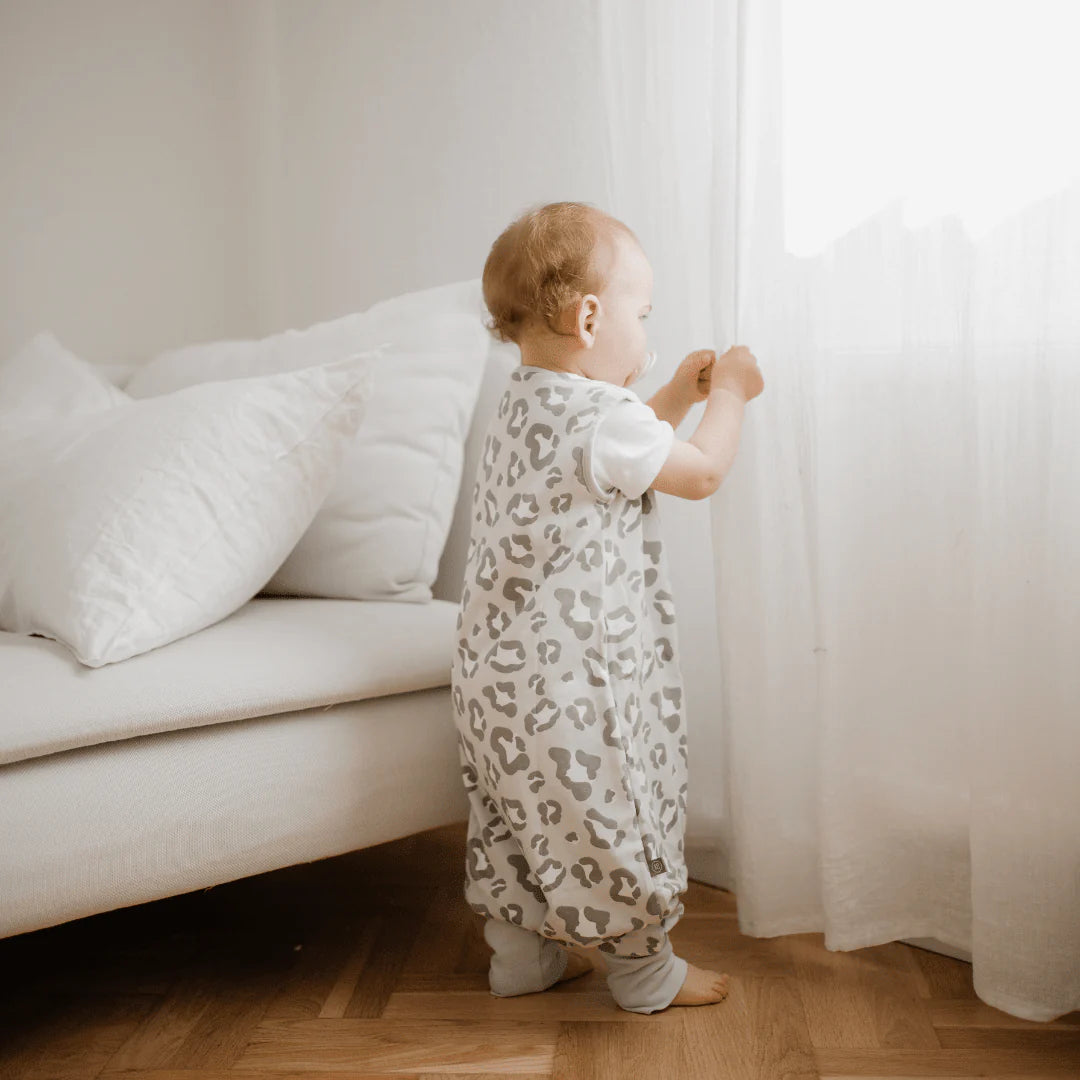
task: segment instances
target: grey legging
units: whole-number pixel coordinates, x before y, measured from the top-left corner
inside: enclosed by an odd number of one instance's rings
[[[541,991],[553,985],[565,971],[569,955],[557,943],[525,928],[498,919],[488,918],[484,925],[484,939],[494,951],[489,970],[489,983],[492,994],[506,997]],[[608,967],[607,984],[617,1004],[628,1012],[651,1013],[666,1008],[682,986],[687,970],[687,962],[674,954],[666,934],[663,930],[663,948],[651,955],[622,957],[604,953],[604,960]],[[631,945],[637,935],[641,935],[641,952],[646,954],[645,933],[655,937],[657,927],[646,927],[619,938],[622,944]]]

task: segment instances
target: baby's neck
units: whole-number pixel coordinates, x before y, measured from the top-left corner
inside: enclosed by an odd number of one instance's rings
[[[581,369],[573,354],[565,351],[546,350],[535,346],[521,346],[521,361],[523,365],[538,367],[558,372],[565,372],[590,377],[587,372]]]

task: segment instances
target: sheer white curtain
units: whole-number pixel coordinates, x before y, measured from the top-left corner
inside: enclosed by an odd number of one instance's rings
[[[933,938],[971,955],[975,993],[999,1010],[1038,1021],[1080,1008],[1080,149],[1074,128],[1080,85],[1069,50],[1080,16],[1071,2],[687,0],[598,0],[599,78],[608,113],[609,209],[638,232],[655,270],[653,342],[660,354],[655,383],[692,347],[748,345],[761,362],[766,392],[749,406],[736,466],[711,504],[722,693],[711,710],[691,716],[691,788],[717,791],[723,810],[694,851],[691,872],[737,893],[740,931],[752,937],[823,931],[828,949],[849,950],[894,940]]]

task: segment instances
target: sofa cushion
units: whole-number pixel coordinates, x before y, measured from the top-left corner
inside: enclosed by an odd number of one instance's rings
[[[429,600],[458,497],[465,443],[490,344],[479,278],[394,296],[367,309],[299,330],[291,329],[257,340],[231,340],[188,345],[160,354],[133,373],[124,388],[134,398],[147,398],[203,382],[288,371],[362,350],[381,348],[381,355],[372,364],[373,384],[364,421],[352,440],[334,484],[306,532],[261,591],[270,595],[425,602]]]
[[[85,666],[96,668],[123,661],[206,627],[236,610],[259,592],[304,534],[337,478],[343,458],[361,422],[372,379],[370,354],[285,373],[192,386],[142,402],[131,398],[45,332],[0,365],[0,629],[18,633],[40,633],[64,643]]]
[[[74,748],[151,734],[448,685],[458,606],[437,599],[426,604],[310,598],[256,597],[231,615],[209,627],[160,648],[102,668],[86,669],[66,648],[51,639],[0,632],[0,684],[3,688],[0,730],[0,765]]]

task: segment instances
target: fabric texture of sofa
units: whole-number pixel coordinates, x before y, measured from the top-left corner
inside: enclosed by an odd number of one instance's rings
[[[454,516],[429,603],[258,595],[226,618],[196,633],[116,664],[91,669],[79,664],[63,646],[47,638],[0,632],[0,936],[8,936],[361,848],[466,818],[448,678],[469,532],[471,491],[483,436],[508,373],[520,361],[516,347],[491,343],[468,438]],[[121,386],[126,368],[118,364],[109,371]]]

